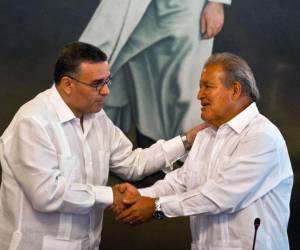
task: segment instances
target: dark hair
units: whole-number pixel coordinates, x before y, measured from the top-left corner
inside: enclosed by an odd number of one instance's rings
[[[240,82],[242,89],[242,93],[247,96],[253,101],[257,101],[260,97],[259,91],[257,87],[255,78],[251,69],[245,60],[238,56],[227,52],[222,53],[217,53],[212,55],[208,59],[204,66],[205,67],[212,65],[219,65],[223,67],[224,73],[224,83],[225,87],[229,87],[236,81]]]
[[[98,48],[90,44],[85,43],[76,41],[77,42],[72,42],[64,46],[59,53],[59,55],[55,65],[54,74],[54,80],[57,85],[63,76],[67,74],[71,74],[70,75],[79,73],[80,65],[83,62],[89,62],[94,63],[107,61],[107,55]]]

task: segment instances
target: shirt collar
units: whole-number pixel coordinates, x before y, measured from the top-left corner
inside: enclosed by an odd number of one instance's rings
[[[220,128],[224,128],[229,127],[235,131],[237,133],[241,133],[242,131],[259,112],[255,102],[252,102],[248,107],[238,114],[236,116],[226,123],[225,123],[219,127],[219,129],[211,125],[209,131],[211,133],[215,136],[220,129]]]
[[[241,133],[244,128],[250,123],[253,118],[259,114],[259,112],[255,102],[252,102],[248,107],[238,114],[233,118],[229,121],[227,122],[228,126],[229,126],[238,133]]]
[[[50,99],[55,110],[61,123],[63,123],[71,120],[76,118],[76,117],[72,111],[65,102],[57,90],[55,85],[54,83],[50,90]]]

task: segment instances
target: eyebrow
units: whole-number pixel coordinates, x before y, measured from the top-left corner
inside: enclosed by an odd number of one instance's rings
[[[97,83],[97,82],[105,80],[111,78],[111,75],[107,76],[109,77],[98,79],[94,80],[90,83]]]
[[[203,84],[206,85],[212,84],[212,82],[208,81],[201,81],[200,79],[199,85],[202,85],[200,84],[204,85]]]

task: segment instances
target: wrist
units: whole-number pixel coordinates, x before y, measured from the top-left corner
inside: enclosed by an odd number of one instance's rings
[[[161,205],[159,198],[156,198],[154,199],[155,209],[153,213],[153,218],[159,220],[164,219],[166,217],[162,210]]]

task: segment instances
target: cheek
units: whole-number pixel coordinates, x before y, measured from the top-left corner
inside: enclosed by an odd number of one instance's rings
[[[78,104],[82,106],[82,108],[88,108],[92,106],[93,106],[94,102],[95,97],[94,99],[93,97],[89,95],[81,94],[82,95],[78,96]]]

